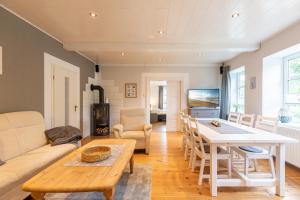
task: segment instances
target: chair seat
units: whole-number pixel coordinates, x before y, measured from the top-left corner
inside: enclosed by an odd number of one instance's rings
[[[252,153],[263,153],[263,149],[259,148],[260,147],[248,146],[239,146],[239,147],[241,150],[246,151]]]
[[[251,151],[250,150],[250,149],[245,150],[239,147],[231,147],[232,150],[239,154],[243,156],[247,156],[246,155],[250,158],[251,157],[257,157],[257,159],[260,159],[256,156],[262,157],[260,158],[264,157],[268,157],[269,155],[269,154],[268,150],[267,150],[263,148],[257,147],[253,147],[253,151],[254,149],[257,150],[255,149],[262,150],[259,153]]]

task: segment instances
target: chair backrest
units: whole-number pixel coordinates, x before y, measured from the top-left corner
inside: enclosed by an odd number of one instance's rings
[[[204,141],[202,137],[201,131],[199,127],[199,122],[196,122],[196,134],[194,136],[194,144],[203,155],[207,154],[206,153],[206,151],[204,145]]]
[[[120,112],[120,121],[123,126],[124,131],[142,131],[144,128],[145,123],[146,119],[145,110],[144,108],[128,108],[124,109],[121,109]]]
[[[241,114],[239,120],[239,122],[237,123],[251,127],[253,127],[255,118],[255,115],[253,114]]]
[[[183,131],[185,134],[189,134],[189,123],[188,125],[189,121],[188,123],[189,118],[188,120],[188,115],[184,114],[183,115]]]
[[[190,116],[189,117],[189,126],[190,134],[192,135],[197,129],[197,124],[196,126],[197,120],[196,119]]]
[[[228,117],[228,121],[232,122],[237,123],[239,122],[240,114],[241,113],[238,113],[230,112]]]
[[[276,132],[277,127],[278,123],[278,119],[274,117],[266,117],[259,115],[258,114],[257,119],[255,124],[255,128],[256,128],[267,131],[272,132]]]

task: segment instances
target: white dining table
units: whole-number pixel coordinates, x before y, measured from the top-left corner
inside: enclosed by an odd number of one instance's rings
[[[199,130],[202,136],[210,145],[210,188],[211,196],[217,197],[217,191],[218,187],[226,186],[227,187],[250,186],[248,187],[269,186],[276,186],[276,194],[280,196],[285,196],[285,145],[288,144],[295,143],[299,142],[295,139],[287,137],[274,133],[272,133],[258,129],[249,127],[235,123],[220,119],[206,119],[200,118],[196,120],[218,120],[221,124],[225,124],[241,129],[241,132],[249,132],[252,134],[235,134],[223,134],[219,132],[216,128],[212,128],[203,124],[199,123]],[[276,152],[275,150],[276,162],[275,167],[276,175],[276,179],[263,179],[257,178],[247,179],[247,177],[241,175],[234,178],[233,177],[223,178],[218,178],[217,169],[217,147],[220,146],[242,146],[240,145],[247,146],[247,145],[254,146],[275,146]]]

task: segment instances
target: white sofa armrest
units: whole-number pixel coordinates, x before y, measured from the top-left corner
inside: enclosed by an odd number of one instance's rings
[[[145,137],[146,137],[150,136],[152,129],[152,125],[150,124],[145,124],[144,127]]]
[[[121,124],[117,124],[113,126],[113,132],[115,137],[117,138],[121,138],[123,131],[123,125]]]

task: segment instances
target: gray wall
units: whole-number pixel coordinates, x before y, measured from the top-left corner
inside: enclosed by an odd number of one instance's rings
[[[0,46],[2,46],[3,62],[3,73],[0,77],[0,113],[16,111],[34,110],[43,113],[44,109],[44,51],[52,55],[79,67],[80,67],[81,97],[81,125],[82,123],[82,91],[89,77],[94,77],[94,64],[85,58],[74,52],[67,51],[63,49],[62,44],[40,31],[4,9],[0,7],[0,22],[1,26],[0,31]]]

